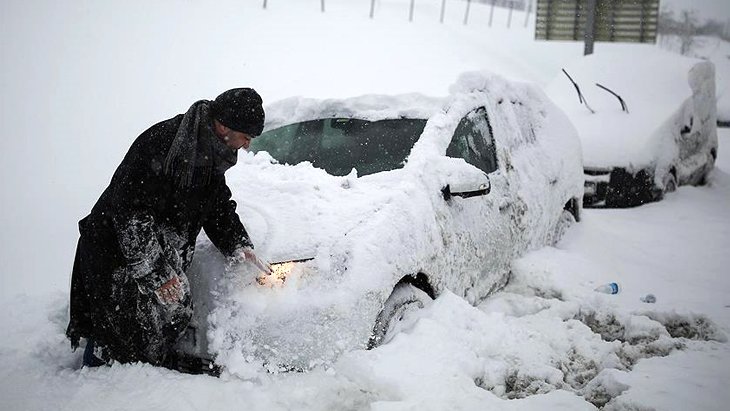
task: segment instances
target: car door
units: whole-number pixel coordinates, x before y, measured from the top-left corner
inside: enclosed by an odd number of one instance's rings
[[[678,146],[679,157],[678,159],[679,163],[677,179],[677,184],[693,184],[699,181],[706,169],[706,165],[709,161],[709,152],[707,148],[709,144],[708,139],[712,129],[706,124],[710,121],[706,118],[696,121],[694,116],[690,116],[688,123],[681,128],[679,135],[675,139]]]
[[[690,80],[689,84],[692,89],[691,107],[688,114],[689,118],[685,118],[685,122],[675,140],[678,146],[679,155],[677,167],[677,184],[695,184],[700,181],[713,162],[711,152],[712,148],[717,146],[715,91],[714,81],[699,81],[700,78],[713,78],[712,76],[696,75],[697,72],[712,71],[710,62],[703,62],[694,65],[689,74]]]
[[[463,117],[456,128],[446,152],[447,157],[460,158],[488,175],[491,187],[490,192],[483,196],[468,198],[456,198],[451,201],[452,223],[456,239],[452,252],[460,254],[465,262],[463,266],[464,272],[457,275],[467,277],[469,281],[463,295],[470,301],[474,302],[500,287],[506,282],[512,255],[512,247],[514,232],[510,226],[510,216],[512,200],[509,185],[504,168],[499,166],[497,148],[487,111],[484,107],[479,107]]]

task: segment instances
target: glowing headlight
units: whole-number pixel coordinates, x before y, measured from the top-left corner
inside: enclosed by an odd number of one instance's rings
[[[299,263],[311,260],[313,258],[305,258],[307,259],[302,259],[279,262],[270,264],[273,273],[269,275],[264,275],[257,278],[257,281],[260,285],[269,287],[282,286],[294,268],[297,263]]]

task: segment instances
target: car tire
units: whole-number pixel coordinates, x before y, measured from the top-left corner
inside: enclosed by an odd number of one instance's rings
[[[662,197],[669,193],[676,191],[677,187],[677,183],[676,178],[672,172],[667,172],[663,179]]]
[[[367,349],[373,349],[390,341],[400,330],[403,320],[407,321],[413,312],[431,305],[433,301],[427,293],[408,282],[400,282],[396,286],[391,294],[385,302],[383,308],[376,319],[373,331],[368,342]]]
[[[709,181],[708,178],[710,171],[709,169],[702,174],[697,183],[698,186],[705,186],[707,185]]]
[[[547,243],[552,246],[558,243],[562,238],[569,227],[576,223],[575,217],[570,211],[563,209],[560,216],[553,229],[549,236]]]
[[[715,164],[715,156],[712,151],[708,156],[709,157],[708,162],[705,166],[705,169],[702,175],[699,180],[698,179],[697,185],[704,186],[708,184],[708,179],[709,175],[713,169]]]

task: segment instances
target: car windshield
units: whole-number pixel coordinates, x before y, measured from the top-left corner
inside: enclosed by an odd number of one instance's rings
[[[251,152],[266,151],[280,163],[293,165],[305,161],[311,162],[314,167],[320,168],[332,175],[342,176],[350,173],[353,168],[357,170],[359,176],[385,171],[402,168],[411,149],[423,131],[426,123],[426,119],[390,119],[375,121],[345,118],[327,118],[296,123],[265,132],[253,139],[250,148]]]

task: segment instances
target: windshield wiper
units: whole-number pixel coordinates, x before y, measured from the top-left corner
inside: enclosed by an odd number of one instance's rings
[[[621,96],[604,86],[596,82],[596,86],[610,93],[616,97],[619,101],[621,105],[622,109],[622,111],[625,111],[628,115],[629,111],[625,102],[622,98]]]
[[[562,69],[562,72],[567,76],[574,86],[577,92],[579,98],[579,102],[585,105],[592,114],[595,114],[595,111],[589,106],[578,85],[567,72],[565,69]]]

